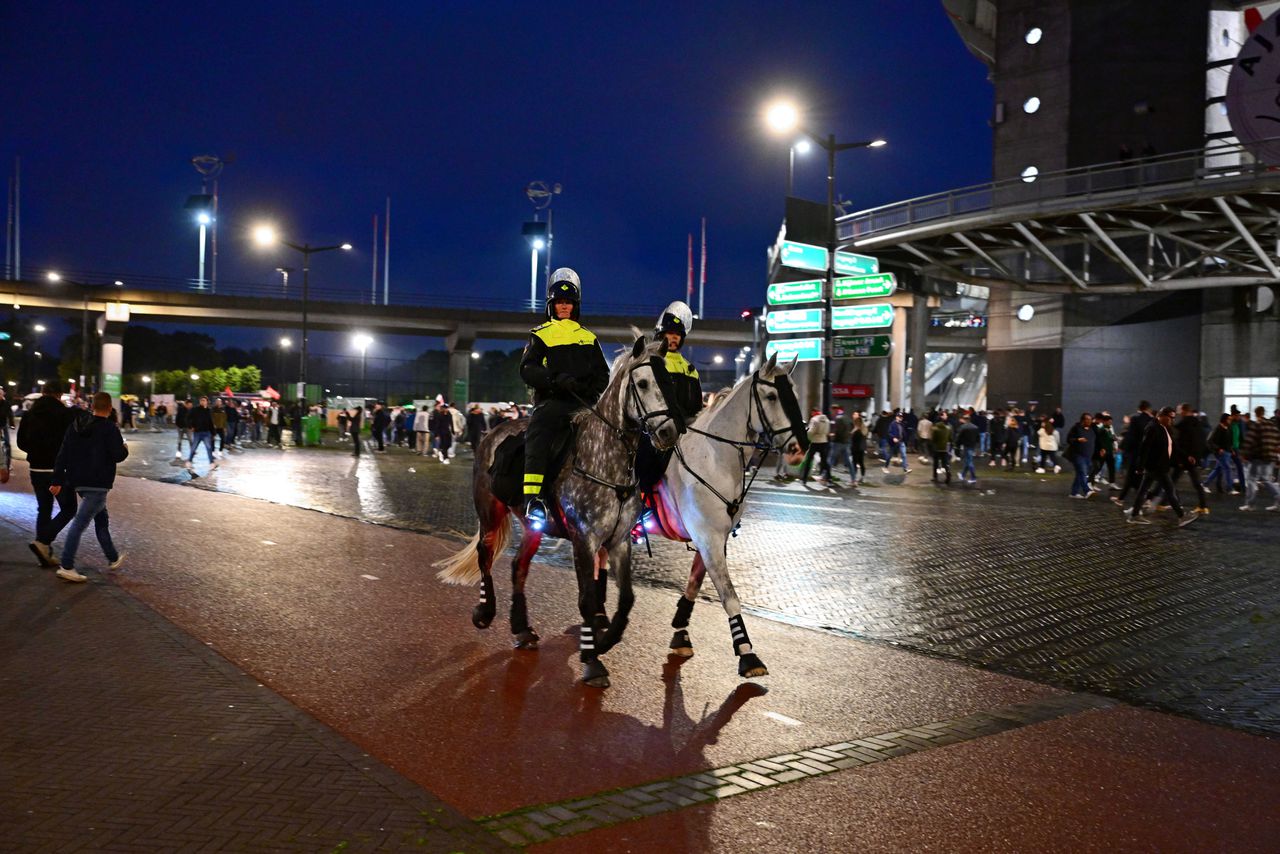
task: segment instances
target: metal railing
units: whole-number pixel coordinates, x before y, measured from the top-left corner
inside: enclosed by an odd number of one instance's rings
[[[837,219],[837,233],[841,241],[856,240],[883,232],[932,221],[1064,199],[1088,200],[1093,197],[1127,192],[1139,195],[1143,190],[1180,184],[1196,184],[1238,177],[1255,178],[1260,174],[1273,172],[1272,167],[1256,161],[1242,145],[1229,145],[1105,163],[964,187],[898,202],[846,215]]]
[[[215,294],[206,282],[202,289],[196,279],[137,274],[111,273],[99,271],[74,270],[58,267],[63,283],[48,282],[44,278],[23,277],[22,283],[50,288],[50,293],[57,293],[59,288],[77,288],[81,284],[90,286],[93,299],[110,298],[112,290],[130,289],[202,295],[211,299],[226,298],[254,298],[285,301],[301,304],[301,283],[290,280],[287,291],[279,280],[268,283],[219,280]],[[428,294],[409,290],[394,293],[390,308],[403,307],[481,310],[541,314],[543,308],[540,302],[534,311],[525,299]],[[669,293],[651,303],[614,303],[589,299],[584,306],[595,316],[624,316],[655,317],[670,302]],[[307,290],[310,303],[333,302],[381,308],[381,303],[372,303],[367,288],[321,287],[312,284]],[[707,319],[730,319],[739,317],[738,312],[730,309],[707,310]]]

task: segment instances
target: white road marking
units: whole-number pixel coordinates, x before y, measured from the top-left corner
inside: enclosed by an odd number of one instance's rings
[[[272,546],[277,545],[277,543],[273,541],[267,540],[262,540],[260,544]]]
[[[770,718],[788,726],[803,726],[802,722],[784,715],[772,711],[768,712],[763,712],[764,716]]]
[[[800,497],[813,498],[838,501],[842,500],[839,496],[816,493],[808,491],[802,491],[764,486],[754,487],[769,493],[792,495]]]
[[[366,574],[362,574],[361,577],[367,580],[380,580],[377,576]]]
[[[188,522],[199,523],[202,521],[199,519],[193,518],[188,520],[190,521]]]
[[[819,507],[806,507],[805,505],[791,502],[785,502],[765,500],[755,500],[750,502],[748,506],[753,505],[764,505],[786,507],[803,510],[813,510],[824,513],[834,512],[841,513],[852,513],[857,512],[851,508]]]

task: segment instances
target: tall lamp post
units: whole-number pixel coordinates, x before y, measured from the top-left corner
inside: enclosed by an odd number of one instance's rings
[[[309,243],[299,244],[283,239],[272,225],[259,225],[254,229],[253,236],[258,245],[265,248],[278,245],[282,245],[301,253],[303,260],[302,312],[301,324],[300,379],[299,400],[305,404],[305,391],[307,379],[308,341],[309,268],[311,255],[328,251],[339,250],[349,251],[352,247],[350,243],[313,247]]]
[[[66,280],[58,273],[51,271],[46,274],[46,280],[53,284],[64,283],[78,286],[81,290],[83,303],[82,314],[82,339],[80,372],[77,390],[82,398],[86,392],[87,387],[86,380],[89,375],[88,368],[89,341],[88,336],[88,298],[89,286],[83,283]]]
[[[830,411],[831,401],[832,298],[836,247],[836,233],[834,214],[835,156],[837,152],[861,148],[878,148],[887,144],[884,139],[876,139],[838,144],[833,133],[823,136],[816,134],[802,126],[799,109],[792,103],[778,100],[765,109],[765,122],[777,134],[787,134],[802,133],[827,153],[827,199],[826,203],[827,259],[822,304],[824,314],[821,406],[824,413]]]
[[[278,340],[277,359],[277,382],[282,385],[284,384],[283,355],[292,345],[291,339],[287,337],[283,337]]]

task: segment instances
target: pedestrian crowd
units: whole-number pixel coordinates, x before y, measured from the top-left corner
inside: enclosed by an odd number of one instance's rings
[[[1069,464],[1073,472],[1069,498],[1085,501],[1109,489],[1118,492],[1110,500],[1126,509],[1125,519],[1132,524],[1150,524],[1149,514],[1171,508],[1182,526],[1211,511],[1206,499],[1211,488],[1229,496],[1245,495],[1239,510],[1247,512],[1263,506],[1261,497],[1271,496],[1265,510],[1280,511],[1280,485],[1276,484],[1280,461],[1280,411],[1256,407],[1253,413],[1241,412],[1234,406],[1213,423],[1188,403],[1155,411],[1149,402],[1141,401],[1136,412],[1115,423],[1109,411],[1085,412],[1069,425],[1060,406],[1049,414],[1039,414],[1034,406],[986,411],[969,408],[936,409],[919,416],[909,410],[882,411],[869,426],[863,414],[835,407],[830,418],[818,409],[812,410],[808,428],[809,451],[803,454],[794,445],[778,456],[774,479],[786,480],[788,466],[799,466],[801,482],[809,482],[815,466],[819,483],[836,483],[834,473],[843,467],[854,486],[865,481],[867,453],[876,454],[886,475],[896,468],[910,474],[912,455],[931,468],[933,482],[949,486],[955,464],[961,482],[971,486],[978,483],[979,460],[985,458],[986,466],[1056,476]],[[1184,511],[1176,486],[1184,473],[1197,498],[1195,506]]]

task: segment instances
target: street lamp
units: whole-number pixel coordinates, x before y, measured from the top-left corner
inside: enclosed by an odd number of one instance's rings
[[[207,230],[214,223],[214,199],[212,195],[202,193],[189,196],[185,208],[191,212],[194,220],[199,225],[199,245],[197,290],[205,290],[205,267]]]
[[[522,233],[528,242],[531,252],[530,307],[531,311],[537,311],[539,304],[537,297],[538,261],[539,252],[546,247],[549,237],[548,224],[537,220],[530,222],[525,222],[522,227]]]
[[[253,238],[258,245],[265,248],[282,245],[301,253],[303,260],[303,273],[300,366],[300,380],[299,399],[305,403],[305,392],[307,377],[308,346],[309,342],[308,329],[309,271],[311,255],[327,251],[340,250],[349,251],[353,247],[348,243],[313,247],[309,243],[299,244],[283,239],[272,225],[260,224],[253,229]]]
[[[277,382],[282,385],[284,384],[283,354],[290,348],[292,343],[290,338],[286,337],[281,337],[278,342],[277,355],[277,374],[278,378]]]
[[[837,152],[860,148],[878,148],[888,144],[882,138],[848,143],[837,143],[834,134],[820,136],[802,126],[800,110],[791,102],[783,100],[774,102],[767,106],[764,113],[764,119],[769,128],[778,134],[792,135],[798,131],[827,153],[827,195],[826,214],[827,242],[827,265],[822,299],[824,320],[823,343],[821,406],[823,412],[829,411],[831,404],[831,361],[832,333],[831,314],[836,244],[836,234],[834,214],[835,157]]]
[[[812,149],[808,139],[799,139],[789,147],[789,156],[787,192],[788,196],[794,195],[793,188],[793,184],[795,157],[797,153],[802,155],[806,154]]]
[[[354,346],[361,352],[361,376],[362,386],[366,378],[366,372],[367,350],[373,342],[372,337],[366,334],[361,333],[354,336],[353,341]]]
[[[77,389],[80,394],[84,394],[86,387],[86,379],[89,375],[88,368],[88,356],[89,352],[88,337],[88,285],[82,283],[66,280],[68,284],[78,285],[81,289],[83,302],[82,315],[82,349],[79,381]],[[58,284],[64,281],[63,277],[57,271],[50,271],[45,275],[48,282]]]

